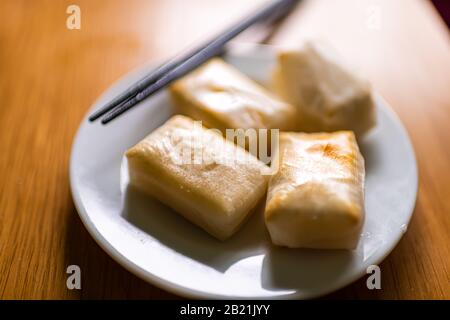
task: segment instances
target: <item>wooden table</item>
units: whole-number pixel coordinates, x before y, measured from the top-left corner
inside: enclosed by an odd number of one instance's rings
[[[120,76],[150,59],[168,57],[191,43],[220,28],[262,1],[198,0],[146,1],[142,0],[112,1],[1,0],[0,8],[0,298],[58,299],[101,298],[175,298],[170,294],[146,283],[123,269],[96,245],[79,220],[70,195],[68,177],[68,164],[72,140],[82,117],[96,97]],[[401,299],[450,298],[450,92],[450,48],[449,33],[428,1],[410,0],[348,0],[338,1],[316,0],[303,3],[274,39],[275,43],[293,42],[308,36],[317,35],[330,41],[348,59],[364,72],[376,88],[392,105],[409,131],[418,159],[420,174],[420,189],[414,216],[407,232],[397,247],[381,265],[383,290],[368,291],[364,278],[328,297],[335,298],[397,298]],[[82,290],[69,291],[66,287],[66,266],[76,264],[82,268]],[[81,30],[66,29],[66,7],[73,3],[81,7]]]

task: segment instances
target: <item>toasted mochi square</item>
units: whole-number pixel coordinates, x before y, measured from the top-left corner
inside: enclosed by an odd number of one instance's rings
[[[219,239],[224,240],[236,232],[245,219],[265,195],[268,177],[261,174],[266,168],[264,164],[245,150],[224,139],[219,131],[208,130],[186,116],[174,116],[163,125],[126,152],[131,185],[143,191],[164,203],[178,212],[183,216],[209,233]]]
[[[364,161],[359,151],[354,134],[350,131],[341,131],[333,133],[281,133],[278,154],[278,171],[270,179],[265,212],[265,221],[273,243],[277,245],[295,248],[337,249],[352,249],[356,247],[359,240],[364,218],[364,182],[365,176]]]
[[[334,50],[321,43],[315,43],[307,42],[299,48],[282,50],[278,53],[277,62],[273,75],[274,89],[283,99],[297,108],[299,115],[297,131],[310,132],[329,132],[341,130],[353,130],[357,136],[363,135],[375,125],[375,107],[370,87],[367,81],[361,79],[341,61],[339,56],[332,51]]]
[[[177,112],[191,117],[198,120],[202,120],[205,126],[220,129],[224,134],[226,129],[270,129],[291,130],[295,129],[296,111],[294,107],[275,96],[263,87],[236,69],[219,58],[213,58],[202,66],[180,79],[170,86],[170,90]]]

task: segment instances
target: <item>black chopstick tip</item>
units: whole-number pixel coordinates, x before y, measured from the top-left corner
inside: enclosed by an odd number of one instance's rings
[[[116,118],[124,112],[127,110],[112,110],[112,111],[104,116],[101,120],[101,124],[104,125],[108,124],[108,123]]]
[[[104,117],[103,119],[102,117],[101,123],[102,125],[106,125],[107,124],[113,119],[115,118]]]
[[[88,119],[89,122],[93,122],[98,119],[99,116],[94,114],[95,115],[91,115]]]
[[[105,113],[109,110],[104,108],[106,107],[103,107],[98,110],[94,111],[88,118],[89,121],[92,122],[96,121],[99,118],[105,114]]]

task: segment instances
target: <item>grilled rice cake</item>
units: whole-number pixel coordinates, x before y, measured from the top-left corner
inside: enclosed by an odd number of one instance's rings
[[[296,112],[294,107],[283,101],[235,68],[219,58],[213,58],[202,66],[180,79],[170,86],[170,90],[177,112],[203,122],[205,126],[220,129],[224,134],[226,129],[271,129],[290,130],[295,128]]]
[[[206,129],[188,117],[179,115],[171,118],[164,124],[126,152],[131,185],[156,198],[217,238],[223,240],[235,233],[246,218],[264,196],[266,192],[268,177],[260,173],[266,168],[263,163],[246,151],[223,138],[221,133]]]
[[[357,247],[364,218],[364,182],[365,176],[364,161],[359,151],[354,134],[350,131],[342,131],[333,133],[281,133],[278,153],[275,157],[278,165],[278,172],[270,179],[265,212],[265,221],[273,243],[277,245],[296,248],[337,249],[352,249]]]
[[[297,108],[298,114],[298,125],[295,131],[312,132],[331,132],[341,130],[353,130],[357,136],[361,136],[371,129],[376,123],[375,107],[369,83],[358,76],[349,68],[331,48],[322,43],[305,42],[300,48],[279,50],[276,66],[273,73],[273,87],[280,97]]]

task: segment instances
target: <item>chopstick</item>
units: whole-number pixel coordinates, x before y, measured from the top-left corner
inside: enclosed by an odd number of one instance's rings
[[[109,102],[104,106],[100,109],[94,112],[89,118],[90,121],[94,121],[109,111],[123,103],[130,100],[130,98],[146,88],[160,78],[166,73],[172,69],[178,66],[188,59],[196,54],[204,48],[202,46],[188,52],[187,54],[178,56],[161,65],[155,70],[128,88],[121,94]]]
[[[121,94],[108,103],[89,117],[89,121],[94,121],[105,114],[101,121],[103,125],[134,107],[140,102],[177,79],[183,76],[197,67],[209,59],[221,53],[224,49],[224,45],[250,26],[267,18],[273,19],[274,17],[279,18],[285,15],[300,0],[276,0],[263,7],[254,14],[228,29],[210,41],[203,45],[175,58],[170,60],[142,79],[127,89]]]

